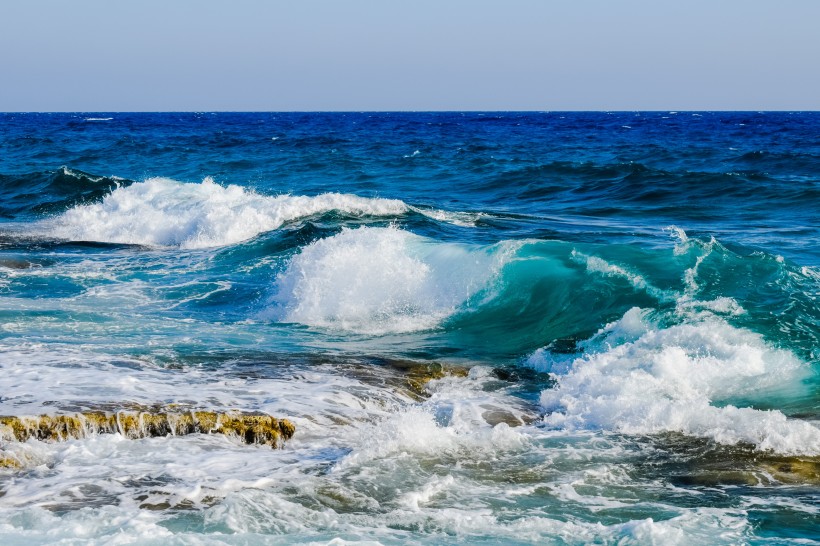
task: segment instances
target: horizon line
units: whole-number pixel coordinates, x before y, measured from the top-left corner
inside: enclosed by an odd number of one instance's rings
[[[523,109],[461,110],[439,109],[426,110],[422,109],[372,110],[347,109],[333,110],[220,110],[72,110],[0,110],[0,114],[157,114],[161,113],[174,114],[194,114],[243,113],[252,114],[275,113],[318,114],[337,114],[357,113],[366,114],[417,113],[745,113],[819,113],[820,109],[788,109],[784,108],[770,109],[684,109],[667,108],[661,109]]]

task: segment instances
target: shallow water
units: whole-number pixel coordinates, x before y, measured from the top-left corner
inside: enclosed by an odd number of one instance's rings
[[[297,433],[279,450],[216,434],[127,439],[118,434],[94,434],[61,442],[1,440],[0,527],[4,544],[73,543],[241,544],[256,543],[679,543],[683,544],[802,543],[818,540],[820,488],[820,114],[816,113],[649,113],[179,114],[4,114],[0,120],[0,415],[28,416],[137,408],[262,412],[294,422]]]

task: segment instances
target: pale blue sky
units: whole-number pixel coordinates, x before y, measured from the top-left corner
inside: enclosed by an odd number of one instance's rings
[[[288,2],[255,0],[1,0],[0,5],[0,111],[245,110],[389,110],[820,109],[820,0],[691,0],[684,2],[637,0],[521,0],[487,1],[293,0]]]

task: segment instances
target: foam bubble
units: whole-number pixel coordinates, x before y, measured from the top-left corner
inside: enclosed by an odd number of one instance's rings
[[[475,226],[477,222],[483,218],[492,216],[488,213],[478,212],[448,211],[444,210],[411,206],[410,209],[415,212],[431,219],[463,227],[470,227]]]
[[[435,243],[430,240],[396,228],[364,228],[346,229],[337,235],[308,245],[292,259],[286,270],[277,279],[272,308],[264,315],[282,321],[373,334],[416,331],[433,328],[466,304],[468,300],[487,287],[506,261],[511,246],[499,245],[487,248],[477,248],[464,245]]]
[[[287,222],[313,215],[336,211],[358,216],[396,216],[407,212],[408,206],[402,201],[333,193],[322,194],[315,197],[284,195],[274,197],[261,195],[235,185],[221,186],[208,177],[201,183],[183,183],[165,178],[154,178],[116,189],[100,202],[75,207],[56,217],[40,221],[39,228],[57,238],[192,249],[234,244],[251,238],[263,232],[277,229]]]
[[[116,188],[100,202],[77,206],[58,216],[40,221],[33,229],[43,235],[64,239],[192,249],[230,245],[247,240],[261,233],[277,229],[288,222],[315,215],[336,211],[352,216],[396,217],[412,211],[436,220],[462,226],[474,225],[483,214],[412,207],[398,199],[366,198],[350,194],[328,193],[315,196],[296,196],[292,195],[266,196],[235,185],[221,186],[208,177],[200,183],[184,183],[165,178],[152,178],[142,182]],[[76,175],[73,171],[63,167],[65,174]]]
[[[714,316],[699,321],[660,328],[649,323],[644,312],[637,308],[631,310],[620,320],[607,326],[582,346],[584,356],[569,357],[551,354],[547,349],[536,351],[527,361],[532,367],[552,373],[558,382],[555,388],[542,391],[540,402],[547,411],[545,422],[554,427],[570,429],[612,430],[629,434],[649,434],[673,431],[712,439],[723,444],[749,443],[760,449],[787,454],[820,454],[820,429],[814,423],[788,418],[778,410],[765,411],[732,405],[737,401],[765,403],[774,393],[802,388],[801,381],[809,371],[790,351],[769,347],[758,334],[737,328]]]
[[[225,544],[326,542],[334,537],[378,539],[384,543],[415,541],[436,543],[445,535],[457,542],[594,542],[710,544],[735,543],[747,536],[749,525],[742,510],[686,508],[664,502],[667,484],[637,480],[617,442],[585,433],[571,438],[537,426],[510,427],[487,419],[488,411],[503,407],[514,414],[521,401],[512,385],[501,385],[488,367],[473,367],[467,377],[447,377],[428,383],[429,398],[419,403],[372,382],[364,383],[330,364],[280,373],[266,362],[253,373],[246,367],[190,367],[183,371],[164,369],[134,360],[31,346],[29,351],[1,355],[3,393],[31,393],[35,400],[0,400],[0,410],[16,413],[33,405],[54,410],[55,395],[65,404],[131,400],[251,408],[293,418],[298,432],[281,450],[242,445],[229,438],[203,435],[126,440],[117,435],[102,435],[59,443],[31,442],[4,447],[26,470],[7,482],[0,523],[5,543],[58,542],[108,542]],[[599,510],[627,505],[624,515],[602,523]]]
[[[62,166],[59,171],[64,176],[70,177],[82,180],[83,179],[91,181],[93,183],[98,183],[106,180],[107,179],[113,180],[118,182],[124,182],[123,178],[116,176],[111,176],[107,177],[103,176],[96,176],[80,171],[72,169],[66,166]]]

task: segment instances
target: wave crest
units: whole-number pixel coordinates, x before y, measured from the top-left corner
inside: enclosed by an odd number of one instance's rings
[[[14,218],[21,215],[50,213],[83,203],[99,199],[119,187],[127,185],[132,181],[114,176],[97,176],[64,166],[55,171],[37,172],[10,175],[0,174],[0,216]]]
[[[808,368],[789,351],[769,347],[758,334],[734,327],[716,317],[691,324],[684,323],[661,329],[648,324],[643,310],[634,307],[618,321],[608,325],[582,345],[584,356],[552,354],[546,347],[537,351],[528,358],[529,366],[553,374],[557,381],[556,387],[541,392],[540,403],[548,412],[544,422],[558,428],[608,430],[631,434],[649,434],[672,432],[707,438],[728,445],[743,443],[785,454],[820,455],[820,428],[811,422],[788,418],[780,411],[738,407],[732,403],[767,403],[774,394],[792,395],[801,388]]]
[[[474,296],[486,288],[506,261],[505,245],[481,248],[475,248],[464,245],[435,243],[425,238],[394,227],[382,228],[363,227],[358,229],[345,229],[337,235],[311,243],[292,259],[287,268],[276,280],[276,293],[271,302],[272,309],[265,313],[268,317],[282,321],[375,335],[387,333],[418,331],[434,328],[465,305]]]
[[[329,193],[313,197],[285,195],[275,197],[262,195],[235,185],[221,186],[208,177],[201,183],[183,183],[165,178],[153,178],[146,181],[115,189],[100,202],[77,206],[58,216],[41,221],[39,226],[51,236],[64,239],[191,249],[230,245],[249,239],[261,233],[279,228],[286,222],[332,211],[358,216],[395,216],[407,212],[408,206],[400,200],[361,197],[347,194]]]

